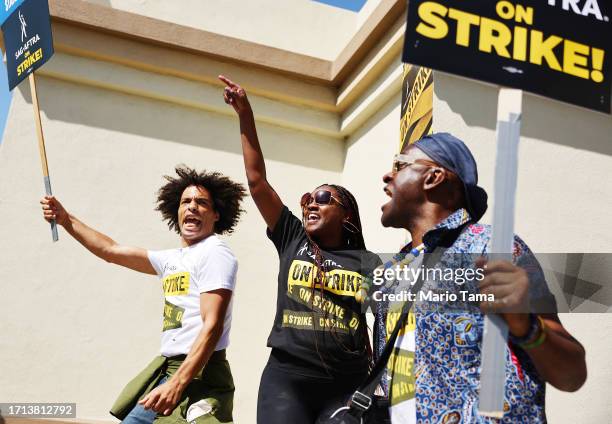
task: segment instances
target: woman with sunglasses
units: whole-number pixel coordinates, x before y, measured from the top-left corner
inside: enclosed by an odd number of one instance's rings
[[[299,220],[287,208],[267,180],[264,159],[258,140],[253,113],[244,89],[221,75],[219,79],[226,84],[224,95],[225,102],[231,105],[239,116],[243,155],[250,192],[268,228],[267,233],[278,251],[280,260],[276,317],[267,344],[273,349],[260,381],[257,414],[257,422],[261,424],[313,424],[321,414],[335,409],[346,400],[367,375],[371,357],[365,318],[355,297],[365,276],[380,263],[380,258],[365,249],[357,203],[351,193],[341,186],[325,184],[301,197],[302,216]]]

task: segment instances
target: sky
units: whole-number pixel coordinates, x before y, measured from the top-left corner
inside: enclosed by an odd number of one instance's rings
[[[313,0],[318,2],[327,4],[356,12],[360,11],[363,6],[366,2],[366,0]]]
[[[8,85],[5,65],[2,63],[0,63],[0,143],[2,143],[6,121],[12,95],[8,90]]]

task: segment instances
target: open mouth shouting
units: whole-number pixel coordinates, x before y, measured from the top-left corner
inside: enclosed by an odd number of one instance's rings
[[[189,215],[184,218],[183,223],[183,231],[195,232],[200,230],[202,226],[202,220],[198,217],[194,215]]]
[[[381,206],[381,210],[382,210],[388,205],[391,203],[393,195],[389,188],[389,185],[386,185],[383,189],[383,190],[385,193],[390,199],[389,201]]]

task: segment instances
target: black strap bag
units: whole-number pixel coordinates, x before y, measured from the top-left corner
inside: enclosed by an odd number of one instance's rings
[[[319,417],[316,424],[391,424],[389,412],[389,399],[374,395],[377,387],[384,374],[389,358],[395,347],[395,343],[401,328],[405,325],[408,315],[413,303],[412,301],[408,301],[403,304],[400,318],[397,322],[393,331],[387,342],[383,351],[366,379],[356,390],[352,395],[347,405],[342,406],[331,413],[326,413]],[[418,281],[412,288],[412,293],[418,293],[422,285],[422,281]]]

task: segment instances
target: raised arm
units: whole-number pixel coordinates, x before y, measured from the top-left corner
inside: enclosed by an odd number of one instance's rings
[[[250,193],[267,225],[270,230],[274,229],[282,211],[283,204],[277,193],[267,181],[265,163],[257,135],[253,112],[244,89],[224,76],[219,76],[220,80],[226,84],[224,91],[224,101],[233,107],[239,117],[242,147],[245,167]]]
[[[59,201],[53,196],[45,196],[40,202],[42,206],[44,218],[48,221],[55,219],[58,225],[63,226],[67,232],[92,253],[108,262],[114,263],[137,271],[149,274],[156,274],[156,272],[148,259],[147,250],[140,248],[119,245],[109,237],[89,227],[72,215],[68,213]]]

